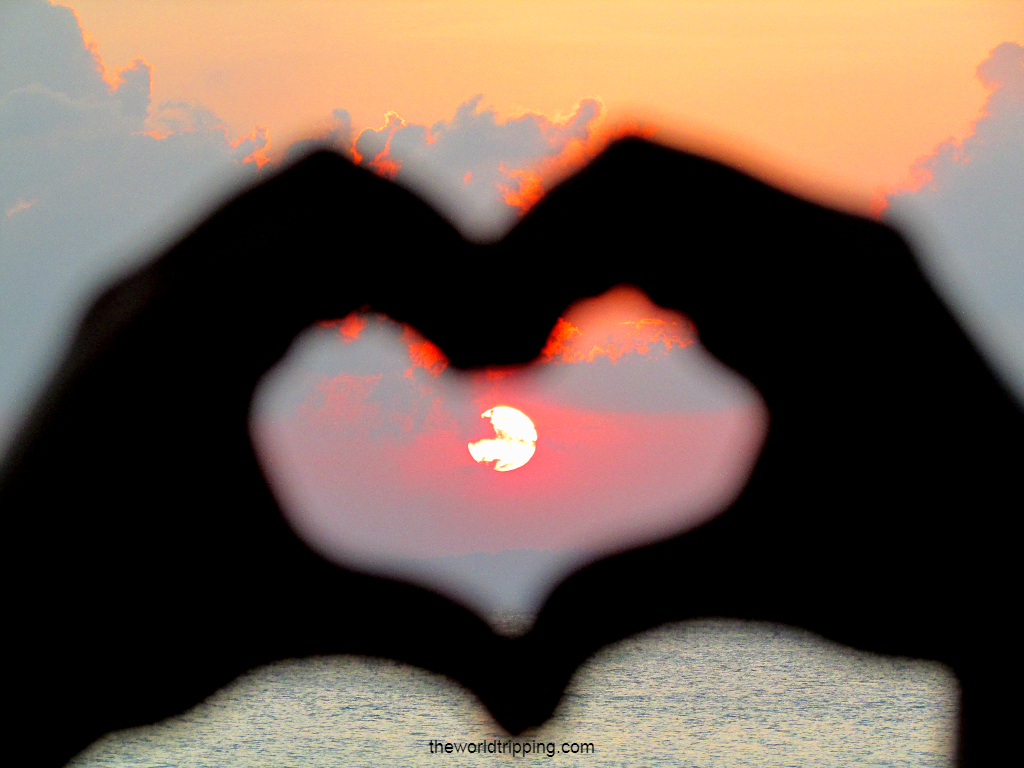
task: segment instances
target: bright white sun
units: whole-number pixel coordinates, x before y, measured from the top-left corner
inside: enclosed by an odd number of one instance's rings
[[[487,463],[494,462],[492,468],[497,471],[509,471],[523,466],[531,459],[536,449],[537,432],[533,423],[526,415],[517,409],[506,406],[497,406],[481,414],[481,418],[489,418],[497,437],[468,443],[469,452],[478,463]]]

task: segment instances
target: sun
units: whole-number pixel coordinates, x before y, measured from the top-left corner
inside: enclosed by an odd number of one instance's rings
[[[497,437],[468,443],[468,450],[475,461],[482,464],[493,462],[492,469],[503,472],[516,469],[526,464],[534,454],[536,449],[537,431],[532,421],[522,412],[514,408],[506,406],[497,406],[482,413],[480,417],[489,419]]]

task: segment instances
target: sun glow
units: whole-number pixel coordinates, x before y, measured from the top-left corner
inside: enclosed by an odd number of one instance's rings
[[[531,459],[536,449],[537,432],[533,423],[522,411],[506,406],[497,406],[482,413],[480,417],[489,419],[497,437],[468,443],[468,450],[475,461],[482,464],[493,463],[492,468],[497,471],[509,471],[523,466]]]

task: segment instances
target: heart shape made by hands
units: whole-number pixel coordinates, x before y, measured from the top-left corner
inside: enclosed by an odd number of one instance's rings
[[[548,718],[577,665],[604,644],[667,621],[712,615],[783,622],[871,651],[941,660],[953,667],[963,688],[959,762],[986,765],[1011,745],[1011,710],[999,706],[1011,638],[1000,622],[1011,606],[1012,501],[1024,455],[1024,417],[927,284],[905,242],[886,226],[797,199],[718,163],[637,140],[624,140],[548,194],[500,243],[473,246],[413,195],[329,153],[316,153],[227,204],[156,261],[110,288],[88,313],[71,349],[7,460],[0,495],[8,526],[13,670],[7,688],[20,707],[9,721],[17,764],[60,765],[104,732],[166,717],[192,705],[242,672],[273,659],[328,653],[382,655],[447,674],[473,690],[507,730],[517,733]],[[558,316],[570,302],[626,283],[694,319],[707,349],[758,387],[771,413],[769,437],[745,491],[727,511],[694,531],[591,564],[556,587],[527,636],[502,638],[468,610],[424,589],[336,567],[308,550],[288,528],[256,460],[247,429],[251,396],[260,379],[308,324],[368,306],[419,329],[462,368],[520,363],[536,357]],[[465,321],[498,282],[529,297],[530,311],[508,329]]]
[[[658,307],[636,290],[624,286],[568,307],[536,363],[513,368],[453,372],[438,349],[411,330],[367,312],[316,324],[294,343],[285,359],[265,376],[254,398],[250,430],[258,458],[290,526],[313,550],[345,567],[425,586],[472,608],[497,626],[509,626],[498,614],[516,613],[524,630],[554,585],[585,564],[622,551],[681,534],[716,516],[734,500],[748,480],[767,433],[767,411],[752,388],[707,355],[687,318]],[[467,320],[509,325],[529,303],[500,292]],[[505,405],[531,432],[495,441],[504,425],[490,420]],[[488,454],[516,456],[499,468]]]

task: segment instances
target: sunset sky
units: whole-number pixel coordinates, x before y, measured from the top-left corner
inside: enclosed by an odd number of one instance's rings
[[[72,0],[16,0],[0,4],[0,448],[7,442],[97,287],[153,254],[225,196],[262,177],[312,146],[325,144],[421,194],[470,238],[497,238],[554,183],[616,136],[633,133],[716,157],[805,196],[898,223],[919,248],[925,268],[1007,382],[1024,398],[1024,0],[654,0],[434,1],[422,0]],[[578,308],[566,320],[580,331],[563,352],[514,377],[456,376],[415,333],[371,315],[350,328],[326,325],[313,329],[260,397],[255,426],[264,458],[297,529],[324,549],[372,559],[375,546],[406,558],[520,550],[571,551],[608,548],[691,525],[716,509],[741,485],[767,421],[757,396],[707,362],[684,318],[668,318],[624,293],[618,306]],[[520,407],[537,423],[538,451],[529,464],[506,474],[473,463],[465,442],[487,436],[480,412],[500,403]],[[680,333],[677,345],[614,335],[659,317]]]
[[[140,56],[153,67],[153,102],[189,99],[216,112],[233,138],[265,125],[270,134],[269,156],[279,158],[288,144],[323,126],[334,109],[347,109],[356,128],[381,125],[390,110],[422,126],[451,118],[456,107],[479,93],[501,119],[528,110],[552,117],[568,113],[582,99],[599,99],[614,119],[650,121],[668,138],[711,148],[861,204],[881,187],[902,183],[912,163],[946,138],[966,136],[987,95],[973,71],[999,42],[1022,39],[1024,4],[1010,1],[874,0],[819,2],[815,0],[519,0],[515,2],[394,0],[211,2],[207,0],[81,0],[69,4],[112,72]]]

